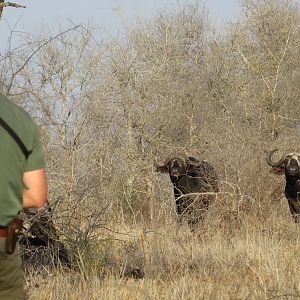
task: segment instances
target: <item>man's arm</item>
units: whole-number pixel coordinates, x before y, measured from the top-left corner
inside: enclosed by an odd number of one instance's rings
[[[45,173],[45,169],[39,169],[37,170],[36,170],[24,172],[23,177],[23,182],[24,186],[23,193],[23,208],[38,208],[44,206],[46,202],[47,192],[47,185]]]

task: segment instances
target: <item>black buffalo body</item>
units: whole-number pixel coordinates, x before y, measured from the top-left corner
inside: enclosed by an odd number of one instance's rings
[[[285,189],[285,196],[288,201],[290,211],[296,223],[300,221],[300,153],[292,153],[284,154],[279,161],[276,162],[272,161],[272,154],[279,149],[275,149],[268,153],[267,159],[267,163],[272,167],[271,172],[272,172],[278,175],[285,174],[285,182],[286,180]]]
[[[49,202],[44,208],[39,210],[33,209],[25,209],[21,216],[26,225],[19,238],[19,242],[21,249],[24,270],[29,269],[33,267],[38,269],[46,267],[51,267],[58,266],[71,268],[71,255],[61,240],[60,240],[52,219],[53,215]]]
[[[179,221],[181,222],[183,217],[186,217],[189,225],[193,229],[196,224],[202,219],[210,204],[215,197],[215,193],[219,192],[218,181],[218,177],[212,165],[205,161],[201,161],[193,157],[184,158],[174,157],[175,158],[168,159],[165,164],[161,166],[157,166],[156,171],[163,173],[169,173],[170,178],[174,188],[174,193],[176,204],[176,210],[179,217]]]

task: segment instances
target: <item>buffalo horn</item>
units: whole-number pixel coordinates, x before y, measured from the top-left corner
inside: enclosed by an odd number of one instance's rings
[[[285,159],[285,155],[286,157],[285,153],[280,159],[278,162],[273,162],[271,158],[273,153],[279,150],[277,149],[273,149],[275,150],[270,151],[267,156],[267,162],[270,166],[274,167],[278,167],[282,165]]]

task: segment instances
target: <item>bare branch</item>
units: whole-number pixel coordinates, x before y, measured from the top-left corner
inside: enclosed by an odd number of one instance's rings
[[[81,24],[74,26],[52,37],[45,42],[40,45],[37,49],[32,52],[20,68],[16,71],[14,73],[11,78],[11,80],[8,89],[8,94],[13,84],[13,81],[19,72],[23,70],[24,68],[35,54],[41,49],[48,44],[59,37],[65,34],[82,26]]]
[[[0,20],[3,12],[3,8],[6,7],[11,6],[9,7],[21,8],[25,8],[27,7],[13,2],[4,2],[4,0],[0,0]]]

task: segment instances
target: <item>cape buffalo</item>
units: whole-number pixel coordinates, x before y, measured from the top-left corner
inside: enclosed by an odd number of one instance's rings
[[[71,256],[69,252],[62,241],[60,240],[52,219],[53,215],[49,203],[47,203],[45,207],[39,210],[33,209],[24,209],[22,214],[20,216],[26,225],[20,235],[19,240],[22,256],[23,266],[25,270],[31,267],[38,268],[60,266],[71,268]]]
[[[274,152],[278,151],[278,149],[274,149],[268,153],[267,158],[267,163],[272,167],[271,171],[275,174],[280,175],[285,174],[286,185],[285,186],[285,195],[288,202],[290,211],[296,223],[300,220],[300,153],[286,153],[276,162],[272,161],[272,156]]]
[[[186,158],[178,157],[174,157],[166,161],[164,165],[160,166],[157,166],[156,171],[163,173],[169,173],[170,179],[173,185],[176,204],[176,210],[181,224],[182,217],[187,217],[188,224],[193,231],[194,228],[203,217],[214,197],[213,194],[219,192],[218,181],[218,177],[212,165],[205,161],[202,161],[191,156]]]

